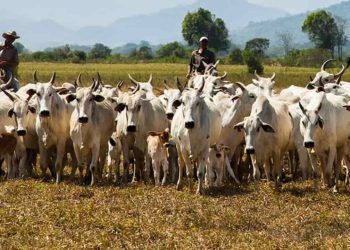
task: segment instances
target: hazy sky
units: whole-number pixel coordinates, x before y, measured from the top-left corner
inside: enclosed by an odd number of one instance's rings
[[[48,19],[52,19],[60,23],[73,28],[89,25],[105,25],[110,23],[121,17],[127,17],[139,14],[146,14],[154,12],[164,8],[173,7],[179,5],[187,5],[195,2],[198,0],[97,0],[16,0],[10,1],[6,0],[0,0],[2,17],[17,19],[23,17],[35,20]],[[343,1],[341,0],[247,0],[250,2],[264,5],[277,7],[285,10],[293,14],[330,5],[336,3]],[[220,0],[211,0],[216,1],[220,4]]]

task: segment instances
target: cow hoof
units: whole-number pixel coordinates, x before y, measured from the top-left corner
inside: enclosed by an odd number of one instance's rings
[[[332,192],[336,194],[339,193],[339,190],[337,186],[334,186],[332,190]]]

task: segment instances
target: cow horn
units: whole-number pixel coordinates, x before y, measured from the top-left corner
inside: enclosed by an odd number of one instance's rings
[[[15,101],[16,98],[17,100],[17,97],[16,97],[11,94],[4,88],[5,89],[1,89],[8,98],[13,102]]]
[[[10,78],[5,84],[5,82],[1,80],[1,83],[5,85],[1,88],[5,89],[9,89],[11,86],[11,84],[13,80],[13,75],[11,72],[10,77]]]
[[[40,82],[39,81],[37,77],[37,72],[36,69],[33,73],[33,79],[34,83]]]
[[[336,84],[339,85],[341,81],[342,77],[342,75],[340,75],[337,79]]]
[[[53,84],[55,81],[56,76],[56,72],[53,72],[53,73],[49,82],[51,84]]]
[[[215,64],[214,63],[214,68],[216,68],[220,62],[220,60],[217,60]]]
[[[334,59],[330,59],[326,61],[325,61],[321,67],[321,71],[325,71],[325,69],[327,65],[328,64],[333,61],[337,61]]]
[[[176,81],[177,87],[180,91],[181,92],[183,92],[184,88],[181,83],[178,77],[176,77]]]
[[[225,71],[223,76],[220,77],[222,80],[226,78],[227,76],[227,72]]]
[[[313,81],[313,77],[311,75],[309,76],[311,83]]]
[[[80,72],[75,82],[75,87],[81,87],[82,86],[81,79],[81,74]]]
[[[255,69],[254,74],[259,81],[261,78],[258,74],[256,70]]]
[[[244,84],[240,82],[235,82],[235,83],[243,92],[247,91],[247,90]]]
[[[344,73],[346,69],[346,68],[342,63],[342,70],[338,73],[333,76],[335,77],[341,77]]]
[[[122,80],[118,82],[117,87],[118,90],[121,90],[122,85],[123,87],[124,81]]]
[[[164,85],[165,89],[169,89],[171,88],[167,85],[167,81],[165,80],[164,80]]]
[[[202,62],[205,68],[207,68],[209,64],[208,64],[204,61],[202,59]]]
[[[272,82],[276,77],[276,73],[273,73],[272,77],[271,78]]]
[[[139,83],[134,79],[132,77],[129,73],[128,76],[131,81],[134,85],[138,85]]]
[[[100,84],[102,84],[102,80],[100,75],[98,71],[97,74],[97,82]]]
[[[150,83],[151,85],[153,77],[151,73],[150,75],[150,79],[149,77],[148,83]]]
[[[131,94],[135,94],[136,92],[140,90],[140,85],[141,84],[137,83],[135,88],[134,89]]]
[[[322,77],[320,77],[319,80],[319,86],[322,86],[323,88],[324,84],[322,80]]]
[[[198,91],[200,94],[203,90],[205,84],[205,80],[206,79],[202,78],[202,82],[198,90]]]

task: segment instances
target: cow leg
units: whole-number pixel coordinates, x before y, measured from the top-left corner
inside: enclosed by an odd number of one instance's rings
[[[178,160],[179,164],[178,179],[176,189],[179,190],[181,189],[183,175],[183,171],[185,167],[185,162],[183,158],[182,153],[181,151],[177,149],[178,151]]]
[[[42,145],[41,144],[39,148],[40,160],[41,176],[42,177],[46,177],[46,173],[48,165],[48,150]]]
[[[268,183],[270,181],[271,173],[271,162],[269,157],[265,160],[264,167],[265,173],[267,180]]]
[[[117,159],[115,159],[115,180],[113,181],[118,182],[119,182],[120,176],[120,156],[117,156]]]
[[[107,180],[111,180],[111,179],[113,175],[113,160],[111,156],[109,154],[107,157],[107,170],[106,168],[107,173],[106,176]]]
[[[146,154],[145,159],[145,164],[143,173],[144,177],[144,182],[147,183],[151,180],[148,179],[150,178],[151,166],[153,167],[153,171],[157,171],[158,172],[157,174],[160,175],[160,168],[159,164],[156,166],[152,165],[156,162],[153,161],[148,154]],[[159,178],[160,178],[159,176],[157,181],[156,178],[155,180],[155,184],[158,181],[158,185],[156,184],[158,187],[159,185]],[[154,177],[155,178],[156,174],[156,173],[153,173]]]
[[[302,176],[303,180],[307,180],[310,176],[310,162],[308,156],[307,150],[303,149],[299,149],[297,150],[299,159],[299,166],[301,170],[302,174]]]
[[[274,175],[275,187],[277,191],[280,191],[282,186],[282,170],[281,159],[281,155],[279,154],[275,154],[273,158],[274,170]],[[270,161],[270,159],[267,160]]]
[[[71,165],[72,163],[72,167],[70,177],[73,180],[74,179],[78,165],[78,160],[77,162],[76,154],[75,154],[73,149],[70,153],[71,158],[72,160]]]
[[[7,179],[13,179],[15,177],[13,159],[13,155],[7,154],[6,153],[5,160],[6,158],[7,172]]]
[[[155,184],[156,186],[160,186],[160,167],[161,167],[159,163],[159,162],[156,161],[152,159],[151,163],[152,163],[153,170],[154,174],[154,178]],[[147,160],[146,163],[146,165],[148,165],[147,162],[149,162],[149,160]]]
[[[163,173],[162,186],[166,185],[167,179],[167,177],[169,173],[169,164],[167,160],[163,160],[162,165],[163,169]]]
[[[334,163],[334,171],[335,183],[333,188],[333,192],[337,193],[339,192],[339,188],[338,183],[339,185],[339,180],[340,168],[344,153],[344,148],[342,147],[337,149],[336,159]]]
[[[106,157],[108,149],[108,143],[102,143],[100,147],[99,156],[97,172],[98,170],[98,179],[101,180],[102,180],[102,177],[105,164],[106,160]]]
[[[203,194],[203,185],[205,173],[206,165],[206,159],[204,156],[203,158],[199,160],[198,168],[197,171],[198,183],[197,194]]]
[[[77,164],[79,171],[79,178],[81,182],[82,183],[83,183],[84,173],[84,166],[83,162],[82,155],[80,148],[80,146],[76,144],[73,145],[73,146],[75,154],[75,156],[77,160]]]
[[[127,145],[123,145],[122,149],[123,159],[123,178],[122,180],[125,184],[128,180],[128,173],[130,162],[130,156],[129,154],[130,150],[128,146]]]
[[[215,186],[218,187],[222,186],[223,179],[224,173],[224,168],[225,170],[224,166],[227,164],[223,163],[223,165],[217,166],[216,171],[216,175]]]
[[[100,145],[96,144],[95,144],[92,149],[92,153],[91,151],[92,156],[90,165],[91,181],[91,186],[95,185],[95,184],[97,177],[97,173],[98,161],[100,153]]]
[[[213,167],[214,168],[215,166],[210,165],[212,164],[207,164],[207,170],[205,175],[206,179],[206,185],[209,187],[213,187],[215,179],[215,175]]]
[[[249,156],[251,157],[251,161],[253,166],[253,176],[254,180],[260,180],[260,173],[259,166],[257,164],[256,155],[252,154]]]
[[[56,179],[56,183],[59,183],[61,180],[62,170],[63,160],[65,156],[65,145],[66,145],[65,141],[59,141],[57,145],[57,153],[55,165]]]
[[[332,181],[333,167],[335,162],[336,156],[336,150],[335,148],[331,148],[329,151],[326,168],[325,169],[325,176],[324,176],[326,183],[327,186],[330,187],[332,186]]]
[[[350,186],[349,183],[350,185],[350,180],[349,182],[350,176],[350,160],[348,155],[345,155],[344,157],[345,169],[346,173],[344,174],[346,174],[345,179],[345,185],[348,190],[349,190]]]

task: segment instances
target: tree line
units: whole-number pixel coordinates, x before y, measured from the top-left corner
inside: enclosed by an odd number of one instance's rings
[[[28,52],[22,44],[14,43],[20,54],[21,60],[26,61],[60,61],[76,63],[95,62],[120,63],[125,63],[145,61],[152,62],[186,62],[190,56],[193,49],[196,48],[198,41],[201,36],[206,36],[210,38],[210,48],[217,52],[223,63],[230,64],[246,64],[249,72],[253,73],[256,69],[258,73],[263,73],[263,64],[278,64],[288,66],[314,66],[325,59],[337,56],[340,61],[343,57],[343,48],[347,41],[347,37],[345,33],[345,28],[346,22],[341,18],[333,16],[331,13],[322,10],[310,13],[304,21],[301,30],[308,35],[310,41],[314,44],[314,48],[302,49],[297,49],[293,48],[293,36],[287,31],[277,35],[279,39],[284,52],[284,56],[277,58],[269,58],[266,53],[270,46],[270,41],[265,38],[254,38],[246,42],[243,48],[232,44],[229,39],[229,33],[225,23],[221,18],[218,18],[209,11],[199,7],[198,11],[190,12],[184,17],[182,24],[182,32],[183,38],[186,43],[174,42],[161,45],[154,49],[148,42],[142,42],[140,46],[135,46],[127,54],[117,53],[113,53],[112,49],[103,44],[98,43],[88,50],[76,49],[69,45],[53,48],[49,50],[33,52]]]

